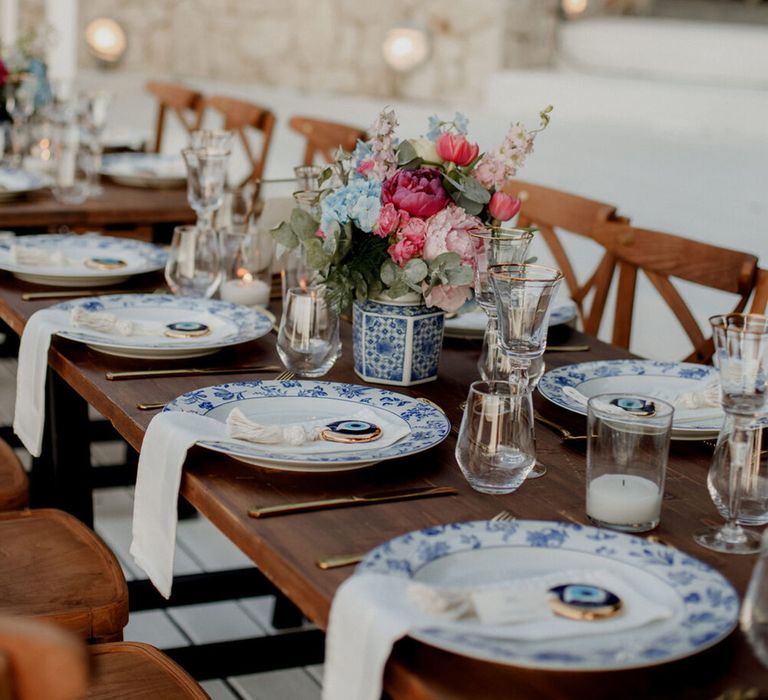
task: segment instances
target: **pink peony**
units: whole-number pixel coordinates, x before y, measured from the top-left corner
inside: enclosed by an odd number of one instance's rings
[[[386,238],[397,230],[400,223],[400,216],[398,211],[393,204],[389,203],[383,206],[380,211],[377,227],[374,229],[374,233],[382,238]]]
[[[475,242],[468,233],[483,227],[479,219],[466,213],[464,209],[456,205],[452,204],[428,220],[427,225],[426,240],[422,256],[429,262],[444,252],[453,252],[459,255],[463,264],[474,266]]]
[[[440,285],[433,288],[430,292],[425,294],[424,298],[427,306],[436,306],[446,312],[451,313],[456,311],[470,298],[470,286],[463,286]],[[426,284],[423,288],[426,289]]]
[[[437,153],[442,160],[452,162],[459,166],[466,166],[473,162],[479,153],[479,146],[476,144],[471,144],[462,134],[443,133],[438,138],[436,144]]]
[[[426,238],[427,227],[424,221],[418,218],[410,218],[408,222],[397,232],[397,242],[388,248],[388,252],[393,261],[402,267],[412,258],[421,256],[423,251]]]
[[[500,191],[493,193],[488,205],[488,211],[492,217],[500,221],[507,221],[513,218],[519,211],[521,207],[521,201],[518,199]]]
[[[384,205],[391,203],[398,209],[417,217],[428,218],[445,208],[450,199],[442,184],[440,172],[433,168],[420,168],[413,170],[399,170],[394,175],[383,182],[381,199]]]

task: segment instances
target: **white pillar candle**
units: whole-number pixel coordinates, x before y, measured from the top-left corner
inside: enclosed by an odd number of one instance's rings
[[[313,307],[313,298],[308,295],[296,295],[293,301],[293,342],[299,344],[302,348],[306,348],[310,345],[311,326]]]
[[[16,43],[18,30],[18,0],[1,0],[0,5],[0,42],[5,49],[12,47]]]
[[[77,8],[77,0],[45,0],[46,22],[54,29],[54,36],[47,50],[47,61],[49,78],[53,79],[70,80],[74,78],[77,72],[78,13]]]
[[[222,300],[247,306],[267,306],[269,302],[270,292],[270,286],[265,282],[259,279],[231,279],[224,282],[220,289],[220,295]]]
[[[589,482],[587,490],[587,515],[600,522],[620,526],[629,526],[659,521],[661,506],[661,494],[657,485],[651,480],[637,476],[617,474],[605,474]]]

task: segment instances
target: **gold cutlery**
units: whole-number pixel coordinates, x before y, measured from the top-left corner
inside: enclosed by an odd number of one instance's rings
[[[591,349],[589,345],[548,345],[545,350],[547,352],[587,352]]]
[[[194,368],[171,368],[156,370],[120,371],[114,372],[108,370],[105,374],[106,379],[111,380],[136,379],[159,377],[190,376],[213,374],[225,374],[273,372],[282,369],[278,366],[272,365],[252,365],[254,366],[232,367]]]
[[[563,441],[580,440],[587,440],[587,435],[574,435],[567,429],[557,423],[542,416],[538,411],[534,411],[534,416],[535,420],[549,427],[559,434]]]
[[[442,486],[427,488],[420,487],[352,496],[284,504],[252,508],[248,511],[249,517],[260,518],[276,515],[312,511],[324,509],[356,506],[413,499],[454,495],[459,494],[455,488]]]
[[[111,295],[148,293],[152,293],[156,290],[137,289],[129,289],[109,290],[99,289],[97,290],[67,290],[23,293],[21,296],[22,300],[29,301],[63,298],[72,298]]]
[[[323,558],[316,561],[316,566],[322,570],[326,570],[344,567],[359,563],[366,556],[368,552],[348,554],[337,555]],[[507,510],[502,510],[490,519],[491,522],[506,522],[516,520],[515,516]]]

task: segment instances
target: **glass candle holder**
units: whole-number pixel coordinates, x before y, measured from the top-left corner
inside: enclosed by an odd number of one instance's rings
[[[271,291],[271,260],[272,254],[271,241],[267,240],[269,233],[259,230],[244,232],[235,228],[226,228],[218,230],[222,257],[223,277],[219,292],[222,300],[249,306],[265,307],[269,304]]]

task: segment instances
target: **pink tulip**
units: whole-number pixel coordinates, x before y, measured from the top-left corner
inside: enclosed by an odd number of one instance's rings
[[[437,152],[442,160],[452,162],[459,166],[466,166],[473,162],[477,157],[479,153],[479,146],[476,144],[472,144],[461,134],[443,133],[437,140],[436,144]]]
[[[519,211],[521,207],[521,200],[503,192],[497,191],[492,196],[488,205],[488,210],[491,216],[499,221],[507,221],[515,216]]]

